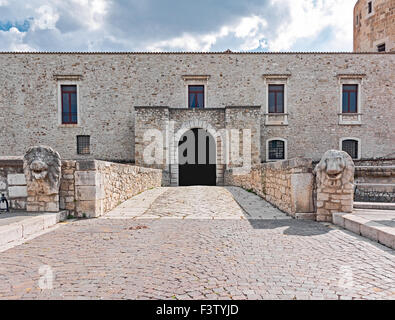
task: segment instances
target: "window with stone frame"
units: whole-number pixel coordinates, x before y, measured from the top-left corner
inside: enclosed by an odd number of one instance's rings
[[[81,135],[77,136],[77,154],[83,155],[87,155],[90,154],[90,136],[88,135]]]
[[[358,111],[358,85],[356,84],[343,84],[342,99],[342,113],[357,113]]]
[[[268,142],[268,160],[284,160],[285,158],[285,142],[281,140],[272,140]]]
[[[268,92],[269,94],[269,105],[268,112],[271,113],[284,113],[284,85],[282,84],[269,84]]]
[[[358,146],[358,141],[356,140],[351,139],[347,139],[342,141],[342,150],[348,153],[352,158],[353,159],[358,159],[358,151],[359,153]]]

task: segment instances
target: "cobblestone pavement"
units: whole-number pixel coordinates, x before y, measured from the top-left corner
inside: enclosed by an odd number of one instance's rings
[[[192,186],[194,187],[162,188],[156,188],[140,194],[122,204],[104,216],[105,219],[123,218],[132,219],[237,219],[292,219],[258,196],[236,187],[218,187]]]
[[[234,188],[208,188],[212,191],[200,198],[198,194],[206,188],[163,188],[151,190],[155,197],[142,206],[147,217],[160,215],[165,211],[167,216],[184,201],[184,207],[191,212],[212,211],[212,218],[190,219],[148,218],[144,219],[97,219],[81,220],[64,223],[56,230],[0,254],[0,298],[49,299],[266,299],[395,299],[395,251],[330,225],[309,221],[276,218],[284,215],[269,205],[263,210],[255,206],[256,196]],[[235,198],[245,209],[237,209],[233,199],[215,206],[206,204],[219,195],[240,194]],[[224,209],[227,216],[232,214],[248,216],[251,212],[262,216],[258,219],[232,218],[220,219]],[[38,289],[51,286],[51,273],[53,277],[52,289]],[[201,207],[196,206],[197,201],[203,202]],[[245,211],[249,205],[250,213]]]

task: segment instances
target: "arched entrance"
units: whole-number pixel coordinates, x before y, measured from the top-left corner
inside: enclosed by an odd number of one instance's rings
[[[179,186],[204,185],[216,186],[216,146],[214,138],[205,130],[200,128],[194,128],[184,133],[181,137],[178,143]]]

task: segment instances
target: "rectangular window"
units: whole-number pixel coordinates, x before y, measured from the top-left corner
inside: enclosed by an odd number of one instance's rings
[[[284,85],[269,85],[269,113],[284,113]]]
[[[342,104],[342,113],[357,113],[358,105],[358,85],[353,85],[345,84],[343,85]]]
[[[278,140],[272,140],[274,141],[269,141],[268,145],[269,149],[269,160],[281,160],[285,159],[285,148],[284,141]]]
[[[204,86],[202,85],[191,85],[189,86],[188,87],[188,104],[189,108],[204,108]]]
[[[368,2],[368,14],[372,13],[372,2]]]
[[[86,155],[86,154],[90,154],[90,136],[86,135],[79,135],[81,136],[77,136],[77,154]]]
[[[62,113],[62,124],[77,124],[77,86],[75,85],[61,85],[61,91]]]
[[[386,50],[386,48],[385,43],[383,44],[381,44],[377,46],[377,51],[380,52],[385,52]]]
[[[342,150],[348,153],[352,158],[353,159],[358,159],[358,141],[349,139],[351,140],[343,140],[342,143]]]

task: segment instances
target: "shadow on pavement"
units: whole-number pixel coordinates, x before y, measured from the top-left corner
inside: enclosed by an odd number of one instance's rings
[[[255,229],[272,229],[288,227],[284,230],[283,234],[288,235],[307,236],[311,236],[325,234],[332,230],[323,224],[312,221],[289,219],[277,220],[255,219],[249,219],[251,226]]]

